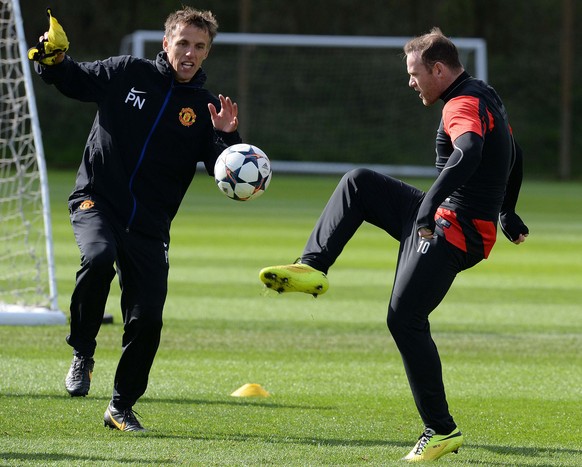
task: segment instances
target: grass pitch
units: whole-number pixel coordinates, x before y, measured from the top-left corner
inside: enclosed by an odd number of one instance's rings
[[[261,287],[257,272],[266,265],[291,262],[300,254],[309,233],[339,177],[293,177],[276,174],[266,195],[250,203],[237,203],[221,195],[210,178],[198,175],[174,224],[170,256],[170,287],[161,346],[152,371],[148,390],[135,408],[148,432],[143,434],[113,432],[102,427],[102,416],[110,397],[112,381],[121,346],[119,291],[115,283],[106,310],[115,316],[115,324],[103,326],[99,336],[93,384],[88,398],[72,399],[65,393],[63,381],[72,355],[64,340],[68,327],[0,327],[0,465],[189,465],[212,466],[274,465],[399,465],[422,431],[397,351],[384,323],[398,244],[378,229],[364,224],[330,272],[330,291],[317,299],[303,295],[280,296]],[[489,260],[460,275],[444,302],[431,316],[433,334],[440,351],[450,407],[467,441],[458,454],[443,457],[441,464],[529,466],[582,466],[582,239],[581,184],[528,183],[524,184],[519,210],[532,232],[525,245],[513,246],[501,234]],[[50,173],[60,308],[66,311],[78,263],[78,254],[68,220],[65,201],[74,179],[74,173]],[[244,383],[259,383],[272,394],[267,398],[234,398],[229,395]]]

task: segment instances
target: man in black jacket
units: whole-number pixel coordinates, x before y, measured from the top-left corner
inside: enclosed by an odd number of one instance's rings
[[[517,245],[525,241],[528,229],[515,211],[522,178],[522,153],[515,143],[504,106],[494,89],[469,75],[462,67],[455,45],[436,27],[431,32],[408,42],[404,49],[410,86],[428,107],[442,99],[444,105],[436,142],[438,177],[426,193],[394,178],[365,169],[351,171],[343,177],[320,217],[308,241],[298,264],[268,267],[261,271],[260,278],[268,286],[280,292],[296,291],[319,295],[328,289],[327,272],[361,224],[366,221],[384,230],[400,243],[397,267],[387,317],[387,324],[401,355],[417,408],[425,427],[416,445],[404,459],[410,462],[429,461],[458,450],[463,442],[463,436],[450,414],[445,394],[440,357],[430,332],[429,316],[445,296],[458,273],[475,265],[488,256],[495,241],[498,220],[507,238]]]
[[[206,78],[201,66],[208,55],[219,25],[212,13],[186,7],[169,15],[166,21],[163,49],[154,61],[127,56],[114,57],[90,63],[78,63],[60,51],[50,60],[40,60],[36,67],[43,80],[54,85],[65,96],[97,104],[98,111],[85,148],[75,187],[69,198],[71,222],[81,255],[81,264],[71,302],[70,333],[66,340],[73,348],[73,360],[64,385],[72,397],[88,395],[93,369],[97,335],[100,328],[111,283],[116,271],[121,285],[121,309],[124,322],[123,349],[115,376],[112,399],[104,415],[105,426],[124,431],[144,431],[133,411],[133,406],[146,390],[149,374],[160,340],[169,266],[170,225],[195,173],[197,162],[203,162],[209,174],[213,173],[214,161],[224,148],[241,141],[237,131],[237,106],[229,97],[215,96],[203,88]],[[49,42],[51,30],[42,39]]]

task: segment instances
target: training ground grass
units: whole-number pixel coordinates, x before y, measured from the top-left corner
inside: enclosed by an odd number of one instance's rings
[[[318,298],[294,294],[280,296],[261,287],[257,272],[266,265],[291,262],[298,256],[315,221],[339,177],[296,177],[277,175],[265,196],[250,203],[235,203],[219,193],[209,177],[197,176],[173,227],[170,282],[162,341],[151,375],[148,391],[136,406],[147,434],[118,433],[102,427],[102,416],[108,402],[121,344],[119,289],[115,282],[107,308],[116,321],[100,330],[92,388],[88,398],[71,399],[63,386],[72,351],[64,342],[67,326],[37,327],[0,327],[0,465],[399,465],[422,431],[397,350],[384,324],[397,250],[396,241],[371,226],[363,225],[330,272],[330,292]],[[441,463],[492,466],[582,466],[582,189],[579,184],[525,183],[519,209],[533,233],[524,245],[514,246],[501,235],[490,259],[460,275],[445,300],[431,318],[432,330],[443,360],[445,382],[452,412],[466,439],[458,455],[445,456]],[[60,307],[66,311],[79,259],[67,216],[65,201],[75,174],[54,172],[50,177]],[[259,383],[272,395],[267,398],[234,398],[229,395],[244,383]]]

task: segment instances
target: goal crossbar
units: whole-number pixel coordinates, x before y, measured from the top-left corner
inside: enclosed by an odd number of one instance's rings
[[[405,36],[356,36],[334,35],[306,35],[284,34],[238,33],[218,33],[214,40],[214,44],[249,45],[287,46],[314,47],[350,47],[381,48],[402,48],[412,37]],[[164,35],[163,31],[155,30],[137,30],[122,39],[120,53],[129,54],[139,57],[145,57],[145,42],[157,42],[161,43]],[[486,82],[488,73],[487,66],[487,48],[486,41],[481,38],[450,38],[460,48],[475,50],[475,77]]]

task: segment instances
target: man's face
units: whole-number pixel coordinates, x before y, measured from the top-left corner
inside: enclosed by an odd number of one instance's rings
[[[163,42],[163,48],[167,53],[168,61],[173,70],[176,81],[183,83],[189,82],[200,68],[203,62],[207,57],[210,50],[211,43],[209,33],[192,25],[187,25],[179,25],[170,37],[164,37]]]
[[[435,103],[439,98],[444,89],[442,89],[442,80],[439,80],[440,72],[438,63],[430,70],[424,65],[418,52],[413,52],[406,56],[407,71],[409,75],[409,87],[417,91],[425,106],[429,106]]]

